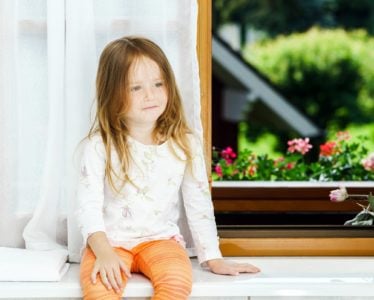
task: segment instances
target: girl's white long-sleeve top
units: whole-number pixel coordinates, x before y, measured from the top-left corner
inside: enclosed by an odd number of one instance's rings
[[[100,231],[105,232],[112,247],[122,247],[129,250],[140,243],[147,241],[173,238],[178,241],[183,240],[177,224],[179,217],[179,201],[183,201],[189,226],[200,263],[212,259],[221,258],[216,226],[204,159],[202,146],[196,137],[189,135],[192,153],[192,164],[188,167],[184,153],[172,142],[168,141],[160,145],[145,145],[128,136],[128,145],[131,156],[128,174],[133,184],[127,182],[119,194],[113,192],[105,176],[106,155],[103,142],[100,136],[96,135],[85,142],[83,149],[79,182],[77,194],[77,207],[76,215],[85,245],[89,234]],[[113,166],[117,171],[119,166],[118,157],[115,153],[112,157]],[[180,190],[182,195],[180,200]]]

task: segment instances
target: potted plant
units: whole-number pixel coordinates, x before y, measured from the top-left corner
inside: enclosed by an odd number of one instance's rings
[[[320,146],[320,152],[318,161],[311,162],[306,161],[305,157],[312,147],[309,142],[309,138],[299,138],[288,141],[288,149],[285,155],[275,159],[269,157],[265,154],[258,155],[247,149],[237,154],[229,147],[220,151],[213,149],[213,171],[212,176],[214,181],[300,181],[319,182],[342,181],[370,181],[374,180],[374,153],[369,154],[367,149],[364,145],[362,137],[362,143],[351,142],[348,132],[338,132],[335,140],[328,141]]]

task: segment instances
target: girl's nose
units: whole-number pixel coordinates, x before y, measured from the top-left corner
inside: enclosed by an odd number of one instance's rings
[[[149,87],[145,89],[145,99],[148,100],[153,100],[154,94],[153,88],[151,87]]]
[[[146,100],[153,100],[153,99],[155,95],[156,91],[154,86],[150,86],[146,87],[144,91],[145,92],[145,96],[144,94]]]

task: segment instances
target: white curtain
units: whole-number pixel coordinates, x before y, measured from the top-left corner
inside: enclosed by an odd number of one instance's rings
[[[77,166],[76,146],[87,132],[94,115],[94,84],[98,59],[103,48],[109,41],[127,35],[141,35],[156,41],[166,53],[174,69],[184,102],[185,111],[191,126],[201,134],[199,77],[196,52],[197,6],[196,0],[17,0],[0,0],[0,193],[0,246],[17,247],[44,250],[69,247],[70,261],[79,261],[80,236],[73,217]]]

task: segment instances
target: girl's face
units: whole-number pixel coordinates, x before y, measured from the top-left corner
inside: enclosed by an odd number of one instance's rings
[[[167,92],[164,80],[159,67],[156,62],[146,57],[141,57],[130,67],[129,74],[129,104],[127,112],[125,114],[126,122],[130,127],[136,125],[155,125],[156,121],[165,110],[167,102]]]

